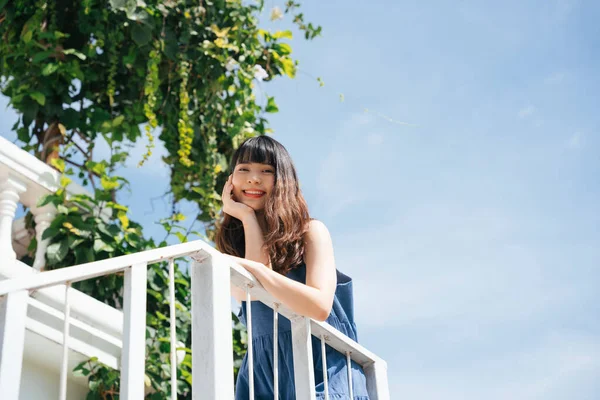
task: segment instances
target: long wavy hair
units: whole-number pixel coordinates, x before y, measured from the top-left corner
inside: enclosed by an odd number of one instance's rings
[[[300,189],[295,168],[292,159],[284,146],[269,136],[258,136],[246,140],[235,152],[231,160],[230,169],[231,174],[239,163],[259,163],[271,165],[275,170],[275,178],[274,187],[267,199],[264,210],[266,229],[264,240],[264,247],[268,254],[273,270],[285,274],[302,263],[305,249],[303,236],[307,229],[310,219],[308,207]],[[242,222],[238,219],[224,213],[223,220],[217,224],[216,243],[217,247],[221,252],[245,258],[245,237]]]

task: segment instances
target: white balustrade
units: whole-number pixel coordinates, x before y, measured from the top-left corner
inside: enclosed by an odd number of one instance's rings
[[[251,303],[252,301],[250,293],[250,285],[246,285],[246,311],[247,342],[248,365],[249,377],[249,400],[254,400],[254,362],[253,339],[253,325],[252,308]]]
[[[144,391],[146,336],[146,296],[147,274],[147,263],[141,262],[133,265],[125,270],[124,285],[124,329],[120,392],[120,398],[127,400],[135,400],[144,398]]]
[[[219,399],[230,400],[234,399],[233,362],[233,345],[231,331],[231,298],[230,273],[227,260],[221,256],[202,252],[195,257],[195,261],[191,268],[192,304],[192,383],[194,400],[207,399]]]
[[[323,376],[324,390],[324,394],[325,400],[329,400],[329,394],[328,375],[327,362],[326,353],[326,349],[325,336],[321,336],[321,341],[322,363]],[[354,397],[350,396],[352,400],[352,398]]]
[[[170,280],[170,301],[174,305],[174,259],[190,255],[194,261],[191,266],[193,399],[234,399],[233,364],[233,352],[230,314],[231,310],[230,293],[231,284],[247,290],[247,320],[249,331],[249,351],[251,351],[252,318],[251,301],[260,301],[274,310],[274,333],[277,334],[278,318],[280,314],[291,321],[296,396],[298,400],[315,398],[315,381],[312,354],[312,336],[320,337],[323,356],[323,369],[327,374],[326,344],[345,355],[348,363],[348,379],[351,388],[351,360],[364,367],[370,399],[389,400],[386,362],[327,324],[297,315],[274,299],[249,272],[202,241],[195,241],[71,267],[0,281],[0,300],[2,307],[0,317],[0,399],[18,400],[20,368],[22,358],[28,293],[30,291],[124,271],[125,279],[124,329],[121,362],[121,394],[123,399],[138,399],[144,397],[145,331],[147,264],[169,260]],[[68,345],[76,340],[69,338],[69,326],[82,323],[69,320],[70,301],[66,298],[63,341]],[[278,381],[278,349],[274,349],[274,380]],[[178,345],[172,328],[171,333],[171,348],[174,353]],[[176,362],[171,354],[172,369]],[[172,378],[172,391],[176,384]],[[253,362],[250,352],[250,369]],[[172,317],[176,314],[171,307]]]
[[[8,293],[0,299],[0,399],[13,400],[18,399],[20,386],[25,334],[25,328],[28,294],[26,290],[19,290]]]
[[[277,400],[279,399],[279,377],[278,372],[279,374],[278,353],[279,353],[278,348],[278,319],[279,314],[278,309],[278,305],[276,304],[273,311],[274,319],[274,348],[273,357],[274,379],[274,399]]]
[[[61,173],[4,138],[0,136],[0,258],[14,259],[16,255],[14,248],[16,239],[23,242],[28,243],[31,239],[21,220],[15,221],[16,212],[19,203],[32,211],[36,224],[35,236],[38,244],[33,267],[37,270],[42,270],[45,265],[45,254],[49,240],[41,241],[44,230],[50,225],[56,214],[54,206],[50,204],[42,207],[37,207],[39,200],[46,195],[53,193],[60,188]],[[77,183],[70,183],[66,190],[67,198],[77,194],[92,195]],[[109,218],[112,211],[106,208],[101,211],[101,218]],[[18,238],[12,237],[13,230],[16,226],[19,234]],[[19,243],[18,248],[23,249],[23,245]]]
[[[67,385],[68,363],[69,344],[70,334],[70,298],[71,284],[68,282],[65,286],[64,317],[63,334],[63,346],[62,361],[60,377],[59,400],[67,400]]]
[[[0,177],[0,257],[4,257],[8,259],[12,259],[16,258],[16,254],[13,249],[12,244],[12,227],[19,201],[20,193],[24,192],[26,188],[22,181],[15,177],[9,176]]]
[[[36,206],[30,207],[36,223],[35,229],[36,233],[37,245],[33,267],[36,271],[42,271],[46,264],[46,259],[45,254],[50,241],[50,238],[42,239],[44,231],[50,226],[56,215],[56,207],[52,204],[48,204],[40,208]]]
[[[174,259],[169,259],[169,294],[170,316],[170,340],[171,346],[170,350],[171,392],[171,400],[177,400],[177,345],[178,343],[176,333],[176,308],[175,285],[175,264]]]
[[[292,333],[293,360],[296,396],[296,400],[311,400],[316,398],[314,371],[313,366],[312,340],[310,319],[305,317],[298,316],[291,320]]]
[[[387,363],[382,360],[377,360],[363,367],[367,380],[367,388],[370,399],[375,400],[389,400],[390,398],[387,369]]]

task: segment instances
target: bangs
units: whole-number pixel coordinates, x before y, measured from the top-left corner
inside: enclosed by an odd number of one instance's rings
[[[270,165],[274,167],[276,158],[275,154],[276,150],[271,141],[260,136],[246,140],[243,144],[237,151],[236,157],[232,158],[232,170],[237,164],[244,163],[257,163]]]

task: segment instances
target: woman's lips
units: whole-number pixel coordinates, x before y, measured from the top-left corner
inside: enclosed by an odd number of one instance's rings
[[[256,199],[260,198],[265,195],[265,192],[260,190],[244,190],[242,191],[244,195],[245,196],[251,198]]]

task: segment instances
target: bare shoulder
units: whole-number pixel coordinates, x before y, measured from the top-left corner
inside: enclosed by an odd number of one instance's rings
[[[309,222],[307,230],[304,236],[305,242],[314,242],[331,241],[331,239],[329,231],[325,224],[321,221],[314,219]]]

